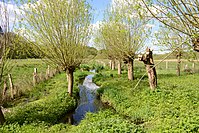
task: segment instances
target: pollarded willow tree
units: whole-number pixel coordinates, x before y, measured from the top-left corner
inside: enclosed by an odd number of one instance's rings
[[[154,1],[142,0],[143,3],[149,11],[153,17],[165,25],[182,33],[188,36],[191,40],[193,44],[193,49],[198,52],[199,52],[199,8],[199,4],[198,0],[156,0]]]
[[[101,24],[99,29],[98,32],[98,36],[96,38],[99,47],[103,49],[104,49],[107,57],[111,60],[117,59],[119,61],[118,66],[119,66],[118,71],[119,76],[121,73],[121,62],[122,58],[121,54],[122,50],[117,46],[120,45],[124,44],[124,41],[126,36],[125,29],[124,25],[120,24],[116,22],[103,22],[103,24]]]
[[[91,27],[90,23],[92,19],[91,11],[90,6],[85,0],[45,0],[38,1],[34,0],[36,1],[26,4],[27,6],[23,9],[24,13],[24,20],[26,32],[29,37],[34,43],[34,47],[37,51],[41,52],[44,57],[48,61],[53,64],[61,66],[68,76],[68,92],[70,96],[72,95],[73,83],[73,73],[75,70],[75,68],[79,66],[86,55],[86,46],[89,40],[91,31]]]
[[[177,76],[180,76],[180,69],[181,63],[181,59],[184,54],[185,57],[186,53],[190,52],[189,47],[187,47],[187,45],[189,42],[186,36],[182,34],[178,31],[172,29],[168,27],[161,27],[158,32],[155,34],[158,42],[157,46],[158,45],[163,47],[162,51],[163,50],[167,50],[172,51],[173,55],[175,56],[177,60],[176,71]]]
[[[147,23],[150,21],[144,15],[145,10],[141,8],[136,7],[140,5],[135,1],[134,2],[134,10],[132,11],[128,4],[122,2],[118,0],[115,0],[112,4],[112,6],[108,11],[104,21],[100,27],[99,33],[100,35],[103,46],[107,49],[108,53],[110,53],[117,59],[126,61],[128,65],[128,77],[129,81],[134,79],[133,68],[133,64],[136,52],[138,52],[144,45],[144,44],[150,33],[150,28],[147,27]]]
[[[95,35],[94,41],[95,43],[95,47],[97,47],[99,49],[103,50],[103,55],[110,60],[110,69],[114,70],[115,68],[115,60],[116,58],[115,53],[114,53],[111,45],[106,45],[110,43],[110,39],[112,42],[111,42],[112,44],[114,40],[113,39],[111,35],[107,33],[109,32],[106,31],[112,30],[111,24],[110,24],[103,22],[99,24],[99,28],[96,30]],[[114,32],[113,34],[115,34]]]

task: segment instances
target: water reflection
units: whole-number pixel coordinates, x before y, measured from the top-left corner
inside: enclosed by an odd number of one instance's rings
[[[82,86],[81,84],[79,87],[80,89],[79,95],[80,95],[79,103],[74,113],[71,115],[73,120],[69,120],[72,124],[76,125],[84,118],[86,113],[89,112],[95,112],[100,110],[101,107],[102,109],[102,104],[100,100],[98,99],[96,95],[96,91],[99,87],[91,81],[94,75],[88,75],[85,79]]]

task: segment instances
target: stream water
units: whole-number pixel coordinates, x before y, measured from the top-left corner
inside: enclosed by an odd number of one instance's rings
[[[103,106],[103,105],[99,98],[97,97],[96,92],[99,87],[94,83],[93,84],[92,79],[94,75],[95,74],[91,74],[91,75],[86,76],[84,81],[82,85],[79,85],[79,90],[80,88],[79,95],[80,97],[77,108],[76,108],[75,112],[73,112],[67,115],[65,119],[64,117],[65,122],[66,122],[70,123],[74,125],[78,125],[80,121],[84,118],[86,113],[89,112],[96,112],[100,110]]]

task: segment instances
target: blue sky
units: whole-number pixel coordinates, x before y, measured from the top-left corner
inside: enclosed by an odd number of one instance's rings
[[[112,0],[87,0],[91,5],[94,10],[94,22],[92,23],[96,24],[98,21],[102,21],[103,19],[103,14],[104,12],[107,8],[111,4]],[[154,51],[156,54],[158,50],[159,52],[159,48],[153,45],[152,43],[152,39],[150,39],[147,41],[145,46],[147,47],[147,46],[152,48],[153,50],[154,48]],[[155,21],[154,22],[153,26],[154,25],[152,29],[152,33],[153,33],[158,30],[159,22]]]
[[[87,2],[89,2],[92,7],[94,11],[94,17],[93,24],[95,25],[99,24],[97,23],[103,20],[103,16],[104,12],[107,8],[108,7],[110,7],[112,0],[87,0]],[[152,40],[151,39],[146,42],[146,46],[152,47],[154,50],[158,50],[158,48],[152,44]],[[153,26],[153,32],[157,31],[158,29],[159,22],[156,21],[154,24],[156,26]],[[14,1],[12,0],[5,0],[5,3],[6,1],[9,5],[11,9],[13,4],[13,3],[9,1]],[[1,0],[0,0],[1,3],[3,1]]]
[[[87,0],[91,5],[94,10],[94,22],[95,24],[98,20],[99,21],[103,20],[103,13],[105,9],[106,11],[106,8],[110,5],[111,1],[112,0]]]
[[[87,2],[89,2],[92,7],[93,8],[95,12],[94,13],[94,23],[103,19],[103,13],[105,9],[106,9],[109,4],[110,6],[111,0],[87,0]],[[13,4],[14,2],[14,0],[5,0],[3,1],[9,4]],[[3,0],[0,0],[1,3]]]

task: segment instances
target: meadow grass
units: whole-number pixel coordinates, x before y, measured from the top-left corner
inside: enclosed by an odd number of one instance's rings
[[[122,76],[118,77],[116,71],[106,71],[96,75],[93,80],[102,87],[98,91],[101,96],[101,100],[105,103],[107,103],[115,109],[118,114],[125,117],[130,121],[135,124],[141,126],[145,132],[199,132],[199,116],[198,112],[199,108],[199,84],[198,82],[199,78],[199,74],[189,74],[183,73],[183,76],[177,77],[175,72],[169,73],[165,73],[165,70],[158,70],[158,86],[155,91],[151,91],[148,84],[148,80],[146,75],[144,78],[136,89],[133,89],[139,78],[134,81],[127,81],[127,72],[124,72]]]
[[[85,76],[89,74],[89,72],[82,72],[77,70],[74,75],[75,76],[74,89],[73,97],[70,97],[67,92],[67,82],[65,73],[58,74],[54,77],[46,81],[39,83],[35,87],[31,87],[25,91],[23,96],[16,99],[14,101],[8,110],[5,114],[6,122],[3,126],[0,127],[0,132],[4,133],[11,132],[23,132],[28,133],[43,132],[53,132],[66,131],[69,126],[68,124],[61,124],[60,119],[66,114],[72,111],[76,108],[79,89],[78,90],[78,85],[81,80],[85,78]],[[18,62],[17,66],[13,69],[15,77],[20,77],[21,73],[28,74],[29,72],[28,70],[38,66],[44,70],[46,65],[41,62],[41,60],[37,60],[32,62],[26,61]],[[16,68],[17,67],[22,70],[18,74]],[[26,65],[27,62],[29,63]]]
[[[199,78],[199,74],[188,74],[182,71],[182,76],[177,77],[175,69],[173,70],[168,70],[157,68],[158,78],[158,86],[155,91],[151,91],[149,87],[147,75],[145,75],[138,87],[133,89],[140,78],[145,72],[145,68],[142,62],[135,62],[134,66],[135,78],[134,82],[127,79],[126,65],[123,66],[123,72],[121,76],[118,76],[116,70],[112,71],[105,67],[105,69],[98,64],[92,62],[91,64],[82,66],[82,68],[98,68],[100,72],[95,75],[93,81],[101,88],[96,92],[101,96],[101,100],[106,104],[112,108],[108,109],[103,109],[97,113],[88,113],[78,126],[74,126],[66,124],[60,124],[59,121],[62,116],[67,112],[74,109],[77,104],[75,98],[68,97],[67,92],[67,85],[65,73],[60,74],[49,80],[41,83],[35,87],[26,92],[26,97],[22,99],[10,109],[12,113],[7,113],[6,116],[7,121],[6,124],[0,127],[0,132],[22,132],[26,133],[45,132],[67,132],[76,133],[86,132],[90,133],[107,132],[152,132],[156,133],[163,132],[199,132],[199,116],[198,112],[199,108],[199,86],[198,82]],[[82,72],[78,70],[75,73],[75,83],[74,96],[78,95],[78,83],[90,72]],[[44,64],[43,70],[46,69]],[[34,68],[33,64],[31,68]]]
[[[33,76],[34,68],[37,68],[38,74],[42,73],[44,75],[46,74],[46,70],[48,65],[46,63],[39,59],[15,59],[17,60],[12,60],[13,68],[11,72],[10,73],[12,74],[13,80],[14,85],[19,87],[22,91],[27,91],[22,89],[28,89],[32,87],[33,85]]]

